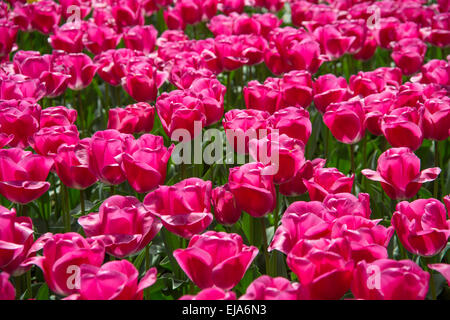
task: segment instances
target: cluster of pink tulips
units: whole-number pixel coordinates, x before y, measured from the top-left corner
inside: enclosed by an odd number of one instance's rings
[[[450,1],[401,0],[310,0],[9,0],[0,3],[0,300],[26,299],[107,300],[177,299],[185,300],[444,299],[450,298],[450,146]],[[220,154],[228,144],[232,154]],[[206,161],[205,155],[214,154],[214,161]]]

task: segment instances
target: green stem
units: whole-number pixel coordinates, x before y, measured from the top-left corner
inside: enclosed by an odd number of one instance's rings
[[[438,141],[435,140],[434,143],[434,156],[435,166],[437,167],[441,167],[440,164],[440,160],[439,145]],[[434,190],[433,194],[435,199],[439,198],[438,197],[439,185],[439,180],[437,177],[434,181]]]
[[[32,295],[31,278],[31,270],[27,271],[25,275],[26,279],[26,283],[28,294],[28,298],[32,298],[33,297]]]
[[[268,273],[270,269],[270,263],[269,256],[267,248],[268,247],[267,240],[266,226],[265,225],[264,217],[260,218],[259,218],[261,226],[261,230],[263,238],[263,242],[262,244],[264,253],[265,263],[266,273]]]
[[[427,257],[423,259],[425,260],[426,268],[430,274],[430,285],[429,289],[431,293],[432,300],[436,300],[437,299],[437,295],[435,283],[433,277],[433,270],[428,267],[428,265],[434,263],[433,258],[434,257]]]
[[[150,242],[145,248],[145,269],[148,270],[150,269]],[[144,299],[146,300],[150,300],[150,293],[149,288],[146,288],[144,291]]]
[[[110,188],[111,196],[115,194],[115,185],[111,185]]]
[[[64,224],[64,229],[66,233],[71,231],[70,211],[70,207],[68,190],[66,186],[63,184],[61,184],[62,191],[64,199],[64,220],[63,218]]]
[[[232,106],[231,105],[231,72],[230,70],[227,74],[227,86],[226,90],[227,104],[227,110],[231,110]]]
[[[84,109],[82,105],[82,102],[81,91],[77,91],[77,104],[78,114],[81,131],[81,136],[84,137],[85,133],[85,122]]]
[[[85,213],[85,194],[83,189],[80,189],[80,201],[81,213],[84,217]]]

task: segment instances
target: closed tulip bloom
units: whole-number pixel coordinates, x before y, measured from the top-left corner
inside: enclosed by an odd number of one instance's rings
[[[157,276],[157,272],[156,268],[152,268],[147,271],[142,278],[138,281],[139,273],[135,266],[125,259],[118,261],[111,261],[104,264],[100,267],[87,264],[82,264],[79,273],[80,280],[78,292],[64,299],[67,300],[142,300],[144,289],[150,287],[156,282]]]
[[[349,96],[347,83],[345,77],[337,77],[333,74],[327,74],[320,76],[315,80],[313,84],[314,96],[314,105],[321,113],[325,113],[326,109],[330,104],[345,101]]]
[[[111,185],[116,185],[126,181],[126,176],[121,167],[122,161],[122,157],[124,150],[124,142],[126,137],[130,135],[123,134],[116,130],[110,129],[109,130],[97,131],[92,137],[90,141],[88,157],[89,161],[89,168],[97,177],[101,182]]]
[[[91,83],[96,72],[98,67],[92,61],[89,56],[83,53],[69,53],[71,54],[61,55],[57,60],[67,68],[67,72],[71,77],[69,80],[68,87],[73,90],[77,91],[81,90],[85,88]]]
[[[52,32],[55,27],[59,24],[61,17],[61,6],[58,4],[50,0],[45,0],[43,1],[39,1],[39,3],[31,3],[29,12],[30,16],[27,18],[31,20],[31,26],[36,30],[44,34],[48,34]]]
[[[125,145],[125,151],[122,157],[122,164],[123,170],[131,187],[140,193],[148,192],[154,189],[159,185],[164,183],[167,169],[167,164],[171,155],[174,145],[168,148],[164,147],[164,141],[163,137],[149,134],[144,134],[137,140],[131,139],[127,139]]]
[[[281,83],[281,90],[283,102],[281,103],[285,106],[295,106],[299,107],[306,108],[311,104],[313,98],[313,94],[311,74],[307,71],[301,70],[303,71],[292,71],[288,73],[284,74],[283,79]]]
[[[355,298],[367,300],[424,300],[428,291],[430,274],[424,271],[416,264],[410,260],[402,260],[398,261],[389,259],[380,259],[371,263],[364,261],[359,262],[354,271],[351,290]]]
[[[24,273],[29,267],[23,265],[24,261],[29,257],[33,255],[33,253],[30,249],[34,241],[33,236],[33,226],[31,218],[27,217],[17,217],[15,209],[9,210],[1,206],[0,207],[0,269],[14,276],[18,276]]]
[[[183,129],[188,131],[193,139],[195,138],[194,125],[196,121],[201,123],[203,128],[205,125],[207,120],[203,103],[195,94],[189,91],[175,90],[168,93],[165,92],[159,96],[156,102],[156,108],[164,130],[169,137],[171,137],[174,131],[178,129]]]
[[[448,61],[436,59],[432,59],[421,67],[421,72],[411,78],[411,82],[430,83],[434,83],[444,85],[450,84],[450,65]]]
[[[248,82],[247,86],[243,88],[243,91],[245,103],[247,109],[255,109],[268,112],[272,114],[280,108],[281,98],[281,91],[272,87],[268,82],[269,78],[263,83],[265,84],[261,84],[256,80],[252,80]]]
[[[140,102],[135,104],[129,105],[124,108],[114,108],[109,110],[108,122],[107,129],[113,129],[117,130],[122,133],[132,134],[136,133],[147,132],[152,132],[154,122],[155,108],[147,103],[143,102]]]
[[[69,126],[74,124],[77,118],[77,111],[74,109],[70,109],[63,106],[55,106],[46,108],[41,112],[40,117],[40,128],[58,126]]]
[[[193,81],[189,88],[189,89],[198,94],[199,99],[202,99],[203,105],[205,111],[206,121],[205,125],[208,126],[218,122],[222,118],[224,111],[224,99],[226,91],[226,87],[220,83],[217,79],[213,78],[198,78]]]
[[[340,172],[337,168],[318,168],[314,172],[312,177],[308,180],[304,179],[303,182],[308,190],[310,199],[314,201],[321,201],[329,194],[333,194],[345,192],[351,193],[354,180],[354,173],[349,177]]]
[[[7,58],[9,54],[12,50],[16,41],[16,39],[18,31],[18,27],[11,22],[6,20],[2,20],[0,23],[0,61]]]
[[[154,49],[157,36],[159,32],[151,25],[144,26],[135,26],[126,30],[123,36],[124,42],[126,47],[130,49],[141,51],[147,54],[151,53]]]
[[[278,130],[279,134],[281,135],[285,134],[290,137],[302,141],[305,146],[308,141],[312,131],[312,126],[309,114],[307,110],[300,108],[292,107],[288,107],[277,111],[268,119],[270,126],[270,128]]]
[[[121,1],[114,2],[111,6],[111,14],[115,21],[118,29],[121,32],[125,27],[139,25],[143,25],[145,21],[144,20],[144,12],[141,1],[135,0],[119,0]]]
[[[428,267],[441,273],[444,278],[446,279],[448,284],[450,284],[450,264],[441,263],[438,263],[434,264],[429,264]]]
[[[233,194],[229,189],[228,183],[223,186],[216,187],[212,191],[212,205],[214,209],[214,216],[218,223],[225,225],[232,225],[236,223],[240,219],[242,211],[237,204],[237,202]]]
[[[394,43],[393,47],[392,58],[396,64],[402,71],[402,73],[406,75],[410,75],[416,72],[421,68],[425,55],[427,48],[426,44],[421,40],[417,38],[406,38]]]
[[[318,158],[311,160],[306,160],[302,167],[298,171],[294,178],[286,182],[279,185],[279,192],[286,196],[297,196],[306,193],[308,190],[303,180],[309,180],[313,178],[315,170],[319,168],[323,168],[325,164],[326,160],[324,159]]]
[[[327,195],[323,201],[323,203],[328,209],[330,214],[334,216],[335,218],[339,218],[347,215],[358,216],[369,219],[371,214],[370,202],[370,198],[369,194],[365,193],[359,193],[357,197],[350,193],[337,193]]]
[[[390,198],[395,200],[402,199],[407,199],[416,195],[423,183],[435,180],[441,171],[441,168],[430,168],[420,171],[420,159],[408,148],[392,148],[381,154],[378,160],[377,171],[366,169],[361,171],[368,179],[380,182],[383,189]]]
[[[173,254],[179,265],[188,276],[199,288],[204,289],[214,286],[225,290],[229,290],[236,286],[243,277],[252,262],[258,253],[258,249],[253,246],[246,246],[243,242],[242,238],[237,234],[230,234],[222,232],[209,231],[200,235],[196,235],[191,239],[187,248],[175,250]]]
[[[268,112],[250,109],[242,110],[238,109],[234,109],[229,111],[224,115],[223,124],[228,143],[232,145],[235,151],[239,154],[243,154],[248,153],[248,144],[251,138],[260,138],[263,136],[263,132],[267,133],[267,129],[269,124],[268,119],[270,115]]]
[[[289,206],[284,213],[281,220],[281,225],[277,229],[268,250],[277,250],[287,255],[300,240],[305,239],[317,239],[329,237],[334,217],[322,203],[318,201],[311,201],[307,202],[301,201],[296,201]]]
[[[88,50],[94,54],[97,55],[108,50],[116,48],[120,41],[122,36],[113,29],[105,25],[98,25],[92,22],[86,22],[86,29],[82,39],[83,44],[86,48]]]
[[[51,291],[60,295],[66,296],[77,292],[77,276],[79,276],[80,267],[84,264],[100,267],[104,259],[104,247],[102,242],[98,240],[83,238],[80,234],[73,232],[69,232],[64,234],[55,234],[47,233],[41,236],[34,244],[36,250],[43,249],[42,256],[38,256],[28,259],[27,264],[33,264],[37,266],[42,270],[46,282]]]
[[[51,158],[39,155],[17,148],[5,149],[0,150],[0,193],[9,200],[16,203],[25,204],[35,200],[44,194],[50,188],[50,183],[45,181],[53,165],[53,161]]]
[[[213,288],[208,288],[201,291],[196,295],[195,296],[191,295],[186,295],[182,296],[179,300],[236,300],[236,294],[232,291],[225,291],[221,289],[216,287],[211,287]]]
[[[162,226],[161,222],[150,213],[141,203],[137,198],[130,196],[123,196],[115,195],[105,200],[99,208],[99,212],[91,213],[78,219],[78,223],[82,226],[85,233],[88,237],[97,237],[104,242],[106,252],[118,258],[123,258],[134,254],[142,250],[157,234]]]
[[[82,52],[84,47],[83,44],[82,39],[84,32],[85,25],[75,22],[71,23],[67,23],[59,27],[55,27],[54,34],[49,37],[49,42],[54,50],[61,50],[70,53],[77,53]]]
[[[399,88],[402,83],[402,73],[400,69],[396,68],[381,67],[373,71],[365,72],[360,71],[356,75],[352,75],[349,80],[349,88],[353,93],[355,95],[359,95],[365,97],[372,94],[381,92],[385,90],[387,85]]]
[[[138,102],[150,102],[155,100],[157,96],[157,86],[156,73],[152,70],[142,70],[142,73],[138,73],[130,72],[122,79],[122,87],[132,98]]]
[[[61,13],[62,17],[66,20],[73,14],[73,10],[68,9],[72,6],[75,6],[79,8],[80,12],[80,18],[83,19],[89,14],[92,8],[92,6],[89,0],[60,0],[59,2],[61,5]]]
[[[346,215],[336,219],[333,223],[331,234],[331,238],[344,237],[350,242],[352,259],[356,262],[363,260],[371,262],[381,259],[388,258],[388,253],[387,248],[395,229],[392,226],[388,228],[378,224],[382,220],[372,220],[364,217],[352,215]]]
[[[58,149],[56,154],[53,159],[55,164],[56,173],[63,184],[70,188],[82,190],[87,188],[97,182],[97,177],[93,174],[89,168],[88,151],[90,143],[90,138],[85,138],[72,145],[63,144]]]
[[[433,256],[439,253],[446,246],[450,233],[450,220],[447,220],[446,208],[441,202],[435,199],[420,199],[410,203],[404,201],[397,204],[396,211],[392,217],[392,223],[398,235],[401,242],[406,249],[412,253],[424,256]]]
[[[444,140],[449,137],[450,123],[450,99],[429,99],[424,103],[422,111],[423,111],[422,118],[422,127],[424,138],[428,139],[437,140]]]
[[[75,125],[71,125],[69,126],[59,126],[45,127],[36,132],[33,137],[30,138],[30,143],[32,147],[38,154],[46,156],[54,156],[57,152],[58,148],[63,144],[71,145],[76,144],[79,140],[79,133]]]
[[[237,203],[241,209],[254,217],[261,217],[274,210],[276,205],[276,193],[272,175],[266,173],[267,168],[261,163],[257,162],[253,162],[236,167],[230,169],[229,178],[228,182],[230,190],[236,198]]]
[[[9,282],[9,276],[10,275],[5,272],[1,272],[0,275],[0,300],[15,300],[15,289],[13,285]]]
[[[154,215],[160,218],[164,226],[167,230],[180,236],[189,239],[194,235],[200,233],[206,229],[212,221],[213,217],[211,210],[211,191],[212,185],[210,181],[205,181],[198,178],[189,178],[171,186],[160,186],[155,190],[148,194],[144,199],[144,207]]]
[[[357,38],[354,36],[346,36],[339,31],[335,26],[331,25],[324,25],[326,26],[321,26],[315,29],[314,32],[315,37],[317,38],[323,50],[327,56],[331,59],[336,59],[340,57],[349,51],[353,43]]]
[[[358,100],[351,101],[329,104],[323,117],[324,122],[330,130],[334,137],[342,143],[351,144],[359,142],[365,134],[365,114],[362,107],[362,103]]]
[[[13,139],[7,144],[12,147],[26,148],[29,144],[29,138],[35,134],[39,129],[39,123],[41,108],[37,103],[34,103],[27,100],[0,100],[0,132],[8,136],[12,135]]]
[[[9,144],[14,138],[14,136],[13,135],[9,135],[2,133],[0,133],[0,149]]]
[[[302,141],[290,137],[284,134],[280,135],[277,133],[270,133],[269,135],[261,139],[252,139],[249,143],[249,153],[254,160],[269,166],[274,169],[273,178],[274,183],[279,184],[292,180],[305,163],[304,150],[304,145]],[[277,158],[274,158],[275,154]]]
[[[288,279],[281,277],[277,277],[273,278],[267,275],[263,275],[253,281],[248,287],[245,294],[238,299],[241,300],[298,300],[299,296],[300,284],[298,283],[291,283]]]
[[[373,134],[378,136],[383,134],[381,127],[381,119],[387,114],[388,114],[394,104],[397,93],[397,91],[389,89],[387,89],[379,93],[370,94],[364,98],[365,125],[366,125],[368,131]]]
[[[312,240],[300,240],[289,253],[287,259],[287,263],[289,267],[297,276],[302,287],[304,298],[309,299],[315,299],[336,300],[341,298],[350,288],[352,280],[353,265],[354,263],[351,259],[351,251],[349,243],[343,237],[331,240],[326,239]]]
[[[389,114],[384,116],[381,121],[381,130],[389,143],[394,147],[407,147],[412,150],[416,150],[422,145],[423,139],[423,134],[420,127],[421,117],[418,110],[416,108],[406,107],[396,109],[392,110]]]

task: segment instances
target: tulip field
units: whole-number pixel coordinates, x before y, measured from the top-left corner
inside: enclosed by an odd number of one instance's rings
[[[1,0],[0,5],[0,300],[450,300],[450,0],[395,0]]]

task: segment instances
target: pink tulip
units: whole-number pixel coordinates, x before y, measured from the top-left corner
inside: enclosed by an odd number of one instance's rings
[[[97,67],[88,56],[82,53],[72,53],[70,54],[62,55],[56,60],[63,64],[66,69],[67,67],[67,72],[71,77],[68,84],[69,88],[76,91],[81,90],[87,87],[92,81],[95,74],[97,70]]]
[[[263,275],[256,279],[249,285],[245,294],[238,299],[241,300],[298,300],[299,296],[300,284],[298,283],[291,283],[288,279],[281,277],[277,277],[273,278],[267,275]]]
[[[63,184],[70,188],[83,190],[97,182],[97,177],[89,170],[88,153],[90,142],[90,138],[85,138],[72,145],[68,145],[64,144],[59,147],[54,158],[56,173]]]
[[[33,243],[33,226],[31,218],[27,217],[17,217],[15,209],[9,210],[1,206],[0,207],[0,269],[14,276],[18,276],[24,273],[29,268],[23,264],[27,258],[33,255],[33,252],[30,250]]]
[[[216,187],[212,191],[212,203],[214,210],[214,216],[218,223],[225,225],[232,225],[236,223],[240,219],[242,211],[237,204],[237,202],[233,194],[229,189],[228,183],[223,186]]]
[[[0,100],[0,132],[10,137],[12,134],[13,140],[9,142],[9,146],[23,148],[29,146],[29,138],[35,134],[39,129],[39,122],[41,111],[41,107],[36,103],[25,100]]]
[[[120,0],[115,2],[111,6],[111,13],[119,30],[120,31],[126,27],[130,26],[143,25],[145,21],[144,20],[144,12],[141,1],[135,0]]]
[[[306,71],[302,70],[303,71],[292,71],[285,74],[282,79],[281,88],[283,102],[282,103],[283,106],[294,106],[298,107],[307,108],[311,104],[313,97],[313,91],[312,87],[313,85],[310,73]]]
[[[194,92],[183,90],[175,90],[168,93],[165,92],[159,96],[156,102],[156,108],[164,130],[169,137],[171,137],[174,131],[178,129],[183,129],[188,131],[193,139],[195,138],[194,125],[196,121],[201,123],[203,128],[207,121],[204,106],[202,101]]]
[[[423,141],[423,134],[420,125],[421,118],[417,108],[403,107],[391,111],[391,112],[383,117],[381,121],[381,129],[387,140],[393,147],[407,147],[413,150],[419,149]]]
[[[35,29],[44,34],[48,34],[59,24],[61,17],[61,6],[55,2],[50,0],[44,0],[37,3],[35,2],[30,4],[30,8],[29,12],[30,16],[27,18],[31,20],[31,26]]]
[[[94,237],[99,238],[104,242],[106,252],[118,258],[122,258],[127,257],[144,249],[157,234],[162,226],[160,220],[153,217],[135,197],[114,195],[105,200],[99,208],[99,212],[91,213],[78,219],[78,223],[82,226],[85,233],[88,237]]]
[[[206,118],[206,126],[208,126],[218,122],[222,118],[224,110],[224,100],[226,89],[226,87],[220,83],[217,79],[211,78],[201,78],[193,80],[189,88],[189,89],[197,93],[199,98],[202,100]]]
[[[82,52],[84,46],[83,45],[82,39],[84,32],[84,25],[79,23],[73,22],[75,23],[67,23],[59,27],[55,27],[54,34],[49,37],[49,42],[54,50],[62,50],[68,53],[77,53]]]
[[[143,102],[139,102],[125,107],[126,108],[114,108],[109,110],[108,124],[107,127],[109,129],[113,129],[117,130],[122,133],[132,134],[136,133],[147,132],[151,132],[153,128],[154,119],[155,113],[155,108],[147,103]]]
[[[392,58],[396,64],[402,71],[402,73],[406,75],[410,75],[418,71],[422,65],[425,55],[427,48],[426,44],[422,40],[415,38],[406,38],[394,43],[393,47]]]
[[[69,126],[59,126],[45,127],[36,132],[33,137],[30,138],[30,143],[33,149],[39,154],[45,156],[54,156],[57,152],[58,148],[63,144],[71,145],[76,144],[79,140],[79,133],[75,125],[71,125]]]
[[[122,79],[122,87],[132,98],[138,102],[150,102],[155,100],[157,96],[157,76],[155,71],[151,67],[146,70],[142,70],[138,73],[130,72]]]
[[[289,137],[300,140],[305,146],[308,141],[312,131],[312,127],[308,111],[304,109],[300,108],[292,107],[288,107],[275,112],[268,120],[271,129],[277,129],[280,135],[286,134]]]
[[[268,112],[271,114],[280,109],[281,99],[281,93],[279,85],[274,86],[275,83],[273,78],[267,78],[264,82],[264,84],[260,84],[258,81],[254,80],[249,81],[246,87],[243,88],[245,103],[247,109],[255,109]]]
[[[354,180],[354,173],[349,177],[340,172],[337,168],[317,168],[314,172],[312,178],[308,180],[304,179],[303,182],[308,190],[310,199],[314,201],[321,201],[329,194],[333,194],[345,192],[351,193]]]
[[[276,194],[272,175],[265,174],[266,167],[261,163],[257,162],[253,162],[236,167],[230,169],[229,178],[228,182],[230,190],[234,195],[238,205],[241,209],[254,217],[261,217],[274,210],[276,205]]]
[[[365,193],[359,193],[357,197],[350,193],[338,193],[327,195],[323,201],[323,203],[329,211],[335,218],[339,218],[346,215],[359,216],[364,218],[369,219],[371,214],[370,203],[370,198],[369,194]]]
[[[349,51],[353,43],[357,38],[353,36],[344,36],[335,26],[329,25],[320,26],[314,30],[314,34],[316,38],[319,42],[321,46],[323,52],[327,55],[329,59],[336,59],[342,56]]]
[[[74,124],[76,120],[77,116],[77,111],[74,109],[70,109],[63,106],[56,106],[52,107],[48,107],[41,111],[40,118],[40,128],[58,126],[69,126]]]
[[[295,177],[287,182],[283,183],[279,185],[279,192],[284,195],[289,196],[297,196],[306,193],[308,190],[305,184],[304,185],[304,180],[310,180],[313,178],[315,170],[319,168],[323,168],[325,164],[326,160],[324,159],[318,158],[311,160],[306,160],[302,167],[298,171]]]
[[[369,132],[373,134],[378,136],[383,134],[381,127],[381,120],[385,115],[389,113],[394,104],[397,95],[397,91],[389,88],[379,93],[374,93],[367,96],[364,99],[365,124]]]
[[[335,300],[339,299],[350,289],[354,262],[351,259],[351,252],[349,243],[343,238],[330,240],[326,239],[312,240],[300,240],[289,253],[287,259],[287,263],[289,267],[297,276],[301,284],[304,298],[309,299],[318,299]]]
[[[213,288],[208,288],[201,291],[196,295],[195,296],[191,295],[186,295],[182,296],[179,300],[236,300],[236,294],[232,291],[225,291],[221,289],[216,287],[211,287]]]
[[[91,3],[89,0],[60,0],[59,2],[61,5],[61,13],[62,17],[66,20],[73,14],[74,14],[74,10],[71,10],[73,6],[77,7],[80,13],[80,19],[84,19],[90,12],[92,8]]]
[[[429,264],[428,267],[441,273],[447,281],[448,284],[450,284],[450,266],[449,264],[441,263],[438,263],[434,264]]]
[[[431,168],[420,171],[420,159],[408,148],[392,148],[381,154],[378,160],[377,171],[365,169],[360,172],[371,180],[380,182],[383,189],[390,198],[395,200],[402,199],[407,199],[416,195],[423,183],[435,180],[441,171],[441,168]]]
[[[0,100],[27,100],[35,102],[39,100],[45,96],[47,91],[45,84],[38,79],[32,79],[23,75],[19,74],[13,74],[0,79]]]
[[[101,182],[111,185],[117,185],[127,180],[121,166],[122,162],[122,157],[124,150],[124,142],[126,138],[130,136],[130,135],[120,133],[116,130],[110,129],[111,130],[97,131],[91,138],[88,152],[89,168],[97,177]]]
[[[444,85],[450,85],[450,64],[444,60],[432,59],[421,67],[420,71],[422,71],[417,75],[411,77],[411,82],[430,83],[434,83]]]
[[[253,159],[266,165],[274,169],[273,180],[276,184],[284,183],[292,180],[305,163],[304,150],[304,145],[302,141],[290,137],[285,134],[271,133],[269,135],[261,139],[252,139],[249,143],[249,153]],[[272,158],[274,154],[278,155],[277,163],[273,163]]]
[[[334,218],[327,209],[321,202],[317,201],[303,202],[305,201],[298,201],[291,204],[284,213],[281,220],[281,225],[277,228],[272,241],[268,249],[270,251],[277,250],[287,255],[294,247],[296,243],[303,239],[317,239],[330,237],[332,222]]]
[[[149,134],[144,134],[138,140],[130,139],[126,139],[124,153],[122,157],[122,167],[129,183],[133,189],[140,193],[151,191],[161,184],[163,184],[166,176],[167,164],[174,146],[167,148],[164,145],[164,141],[163,137]]]
[[[333,223],[331,234],[331,238],[337,238],[342,237],[347,239],[350,242],[352,259],[357,263],[359,261],[364,260],[370,263],[379,259],[388,258],[387,248],[394,232],[394,230],[392,226],[388,228],[378,224],[381,220],[371,220],[364,217],[352,215],[346,215],[336,219]]]
[[[9,149],[4,149],[0,150],[0,162],[1,166],[0,175],[0,193],[9,200],[16,203],[25,204],[35,200],[44,194],[50,188],[50,183],[45,181],[53,165],[53,160],[47,157],[33,154],[29,151],[25,151],[18,148],[13,148]]]
[[[321,113],[325,113],[326,109],[330,104],[345,101],[349,96],[346,79],[342,77],[337,77],[332,74],[327,74],[318,77],[315,81],[313,85],[314,95],[314,105]]]
[[[361,71],[356,74],[351,76],[349,82],[349,88],[353,91],[354,95],[361,95],[364,97],[375,93],[379,93],[385,90],[386,85],[391,85],[397,88],[401,85],[402,81],[402,71],[398,68],[392,68],[382,67],[373,71],[367,72],[363,72]]]
[[[403,260],[397,261],[389,259],[380,259],[371,263],[363,261],[359,262],[354,271],[351,290],[355,298],[369,300],[421,300],[425,299],[428,289],[430,274],[424,271],[416,264],[410,260]]]
[[[18,27],[11,22],[6,20],[1,20],[0,23],[0,61],[4,60],[2,59],[7,59],[9,54],[13,49],[15,44],[18,31]]]
[[[269,113],[264,111],[250,109],[244,110],[234,109],[229,111],[224,115],[223,124],[228,143],[232,145],[238,154],[243,154],[248,153],[248,144],[251,138],[262,138],[267,132]]]
[[[104,247],[102,242],[98,240],[83,238],[79,233],[70,232],[63,234],[56,234],[46,233],[37,240],[34,245],[36,251],[43,248],[43,255],[28,259],[27,263],[36,265],[42,270],[46,282],[50,290],[60,295],[66,296],[77,292],[80,268],[84,264],[100,267],[104,259]]]
[[[433,256],[439,253],[446,246],[450,233],[450,220],[446,220],[446,210],[444,205],[436,199],[420,199],[410,203],[403,201],[397,204],[396,209],[392,217],[392,223],[398,235],[401,242],[406,249],[412,253],[424,256]]]
[[[208,231],[200,235],[196,235],[192,237],[186,249],[178,249],[173,252],[175,258],[182,269],[195,284],[202,289],[209,288],[213,286],[226,290],[231,289],[238,284],[254,259],[258,253],[258,248],[244,245],[241,237],[237,234],[230,234],[222,232]]]
[[[146,26],[136,26],[126,30],[123,36],[124,42],[126,47],[130,49],[141,51],[147,54],[151,53],[154,49],[157,36],[158,32],[151,24]]]
[[[148,270],[138,283],[139,272],[133,264],[126,260],[111,261],[104,264],[100,267],[86,264],[81,265],[79,277],[79,289],[77,293],[65,298],[65,300],[142,300],[144,289],[150,287],[156,282],[157,274],[156,268],[152,268]]]
[[[327,108],[323,117],[324,122],[336,139],[343,143],[352,144],[359,142],[363,137],[365,133],[365,115],[362,104],[358,99],[353,101],[350,101],[330,104]]]
[[[0,275],[0,300],[15,300],[15,289],[13,285],[8,281],[9,277],[9,275],[5,272],[1,272]]]
[[[121,35],[117,33],[114,29],[104,25],[98,25],[92,22],[87,22],[85,32],[82,39],[83,45],[91,52],[96,55],[111,49],[115,49],[119,43],[121,39]]]
[[[13,135],[9,135],[2,133],[0,133],[0,149],[9,144],[14,138],[14,136]]]
[[[424,103],[422,111],[423,111],[422,118],[422,127],[424,138],[428,139],[439,140],[444,140],[449,137],[450,121],[450,99],[429,99]]]
[[[144,205],[146,209],[156,216],[160,218],[164,226],[167,230],[187,239],[205,230],[212,221],[213,217],[210,211],[211,187],[212,185],[210,181],[205,181],[198,178],[189,178],[171,186],[160,186],[154,191],[148,194],[144,199]]]

